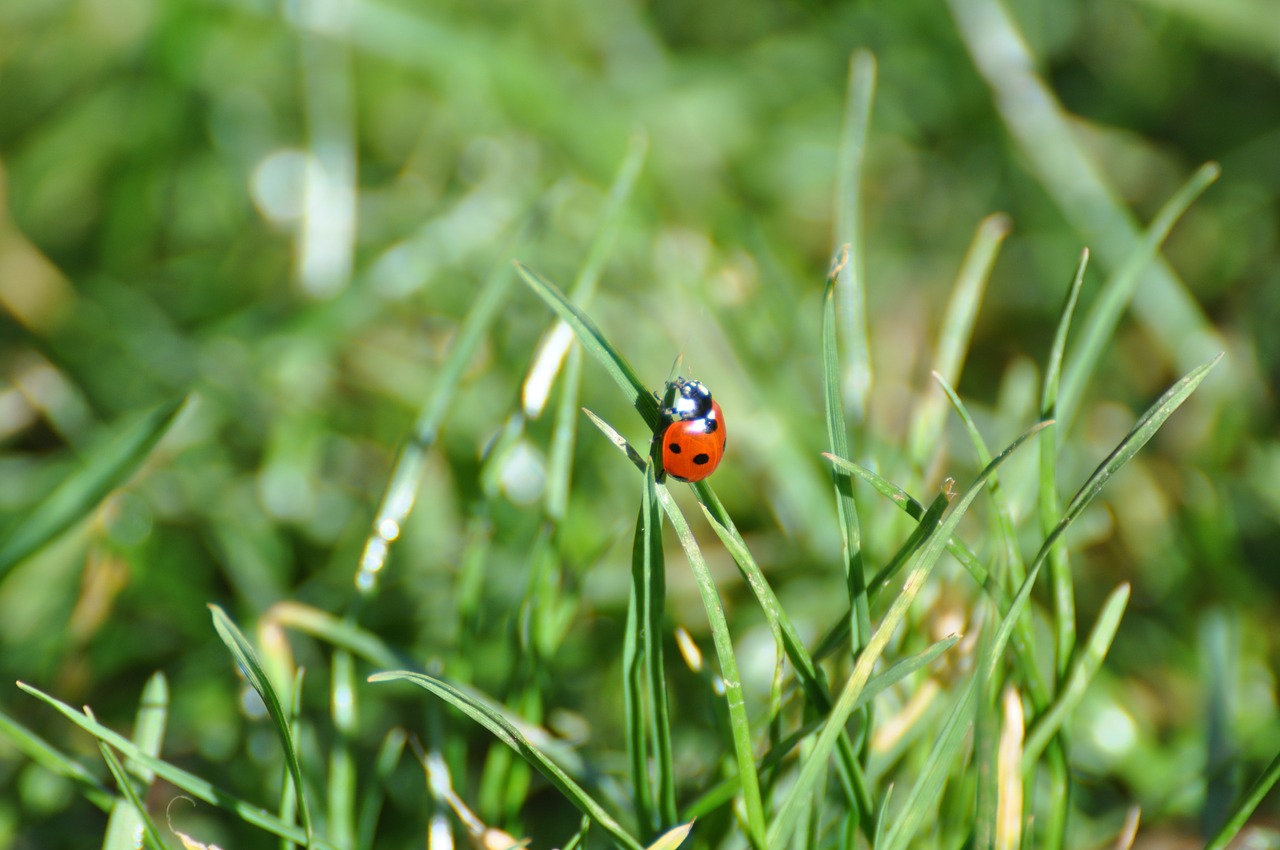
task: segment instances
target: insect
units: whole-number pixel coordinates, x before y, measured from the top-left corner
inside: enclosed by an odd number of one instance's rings
[[[661,404],[662,421],[654,439],[661,439],[662,473],[684,482],[697,482],[712,474],[721,461],[725,450],[727,438],[723,414],[718,403],[714,401],[710,392],[702,383],[678,378],[668,383]]]

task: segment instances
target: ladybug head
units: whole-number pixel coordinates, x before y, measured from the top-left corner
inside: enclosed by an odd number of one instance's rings
[[[700,381],[688,381],[678,377],[674,382],[668,384],[663,400],[663,414],[674,421],[686,421],[704,418],[712,412],[712,397],[710,392]]]

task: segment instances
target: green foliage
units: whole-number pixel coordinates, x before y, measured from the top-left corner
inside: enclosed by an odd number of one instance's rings
[[[710,3],[404,4],[14,0],[0,8],[0,650],[0,667],[21,684],[0,700],[0,845],[18,848],[173,846],[363,848],[474,845],[582,848],[1124,848],[1150,828],[1208,848],[1273,841],[1276,779],[1274,581],[1280,452],[1267,377],[1277,372],[1279,188],[1272,10],[1263,1],[947,0],[933,4]],[[715,476],[690,486],[658,481],[651,445],[662,378],[670,362],[710,386],[726,414],[729,452]]]

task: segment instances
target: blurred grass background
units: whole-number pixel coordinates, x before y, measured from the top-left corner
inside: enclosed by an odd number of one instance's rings
[[[647,380],[659,387],[676,355],[717,394],[734,436],[716,488],[810,640],[838,615],[839,539],[824,461],[818,335],[822,278],[834,243],[832,214],[849,53],[870,48],[880,67],[864,176],[865,264],[875,381],[858,458],[892,472],[910,468],[897,452],[928,381],[941,307],[978,222],[998,210],[1013,222],[981,311],[960,390],[1001,445],[1035,419],[1035,384],[1079,250],[1097,237],[1047,184],[1033,151],[1014,139],[951,14],[982,3],[654,2],[443,3],[138,0],[6,0],[0,13],[0,525],[6,531],[130,416],[193,390],[197,396],[142,472],[72,533],[0,577],[0,682],[22,678],[123,727],[152,671],[169,675],[174,700],[165,753],[251,798],[278,782],[260,720],[243,712],[233,671],[206,618],[212,600],[249,623],[283,599],[343,612],[364,539],[397,453],[482,282],[516,257],[567,285],[591,242],[611,179],[639,130],[650,150],[590,312]],[[1280,749],[1276,704],[1280,459],[1273,391],[1280,367],[1280,18],[1270,0],[1021,0],[1006,3],[1083,149],[1123,204],[1145,223],[1200,163],[1217,160],[1223,175],[1175,228],[1163,254],[1218,338],[1175,340],[1162,333],[1160,302],[1122,324],[1064,448],[1062,480],[1078,483],[1205,344],[1229,350],[1216,394],[1189,404],[1115,483],[1072,539],[1083,623],[1119,579],[1133,582],[1133,601],[1073,741],[1080,817],[1105,823],[1132,801],[1143,805],[1150,834],[1191,835]],[[430,451],[424,488],[363,625],[420,657],[467,668],[477,686],[500,695],[522,677],[520,617],[538,527],[550,416],[531,422],[496,468],[485,452],[518,404],[519,387],[550,316],[529,292],[513,286]],[[568,507],[553,556],[566,615],[553,677],[532,672],[543,705],[603,753],[617,747],[621,724],[615,690],[637,483],[606,441],[581,428]],[[26,848],[96,845],[106,820],[66,782],[0,748],[0,843]],[[590,363],[580,399],[643,445],[643,428]],[[870,497],[862,529],[870,563],[883,563],[907,526]],[[12,690],[0,706],[34,730],[98,757],[40,705]],[[684,725],[676,756],[690,776],[716,762],[704,715]],[[772,644],[739,582],[722,589],[744,646]],[[671,619],[704,636],[704,617],[685,571],[671,569]],[[952,449],[919,474],[927,486],[975,469],[958,431]],[[413,835],[422,779],[406,771],[390,835]],[[380,703],[361,719],[369,742],[416,715]],[[1084,283],[1086,309],[1109,267],[1102,254]],[[744,669],[750,687],[767,690],[771,659]],[[242,829],[223,844],[267,847],[267,837]],[[323,670],[323,653],[299,641],[298,660]],[[468,559],[483,561],[483,583],[465,586]],[[708,547],[713,568],[733,576],[728,558]],[[323,675],[305,699],[325,704]]]

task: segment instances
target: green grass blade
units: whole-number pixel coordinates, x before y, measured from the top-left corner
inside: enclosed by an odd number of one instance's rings
[[[1220,354],[1208,362],[1198,366],[1173,385],[1147,410],[1117,447],[1098,467],[1072,498],[1063,516],[1044,542],[1034,562],[1042,562],[1056,541],[1101,491],[1108,480],[1148,442],[1168,418],[1195,390],[1224,355]]]
[[[540,750],[531,743],[503,713],[447,682],[427,674],[408,671],[393,671],[375,674],[369,678],[369,682],[407,681],[425,689],[451,705],[487,729],[497,738],[520,755],[535,768],[574,805],[603,829],[624,850],[642,850],[642,844],[622,828],[613,817],[566,773]]]
[[[556,286],[537,272],[516,261],[516,270],[521,279],[571,327],[587,353],[600,362],[628,398],[650,428],[655,430],[660,422],[658,403],[630,365],[612,345],[589,317],[570,302]]]
[[[947,0],[961,38],[993,94],[996,107],[1030,169],[1107,269],[1118,270],[1139,247],[1141,236],[1132,215],[1107,180],[1070,120],[1070,115],[1036,70],[1044,64],[1030,52],[1029,44],[1000,0]],[[1157,256],[1145,271],[1132,303],[1137,317],[1184,369],[1226,348],[1221,337],[1167,264]]]
[[[99,749],[121,792],[124,796],[133,813],[138,828],[135,835],[132,823],[128,833],[121,837],[117,837],[109,831],[108,838],[104,845],[104,850],[122,850],[136,847],[143,841],[154,850],[166,850],[164,841],[133,785],[133,780],[129,777],[120,761],[106,744],[99,741]]]
[[[952,504],[943,521],[929,537],[914,559],[902,589],[886,613],[857,662],[817,739],[813,755],[801,767],[799,775],[776,814],[769,830],[767,847],[782,847],[790,838],[794,829],[800,800],[810,794],[846,723],[861,692],[870,678],[871,669],[885,649],[891,636],[906,616],[907,610],[943,552],[946,544],[965,513],[997,467],[1033,435],[1044,428],[1047,423],[1039,423],[1018,438],[983,470],[972,485]]]
[[[1009,218],[1001,213],[987,217],[980,223],[964,259],[944,315],[935,358],[935,369],[952,387],[958,384],[972,336],[975,320],[984,295],[987,282],[1003,241],[1011,227]],[[932,393],[926,394],[920,409],[914,418],[909,441],[909,455],[919,468],[924,466],[930,454],[939,446],[945,417],[946,399]]]
[[[374,665],[383,666],[401,666],[411,663],[410,659],[395,652],[377,636],[361,628],[352,622],[308,605],[292,601],[283,601],[268,610],[265,619],[282,626],[300,631],[336,647],[350,652]]]
[[[420,410],[411,435],[400,453],[376,513],[371,532],[364,546],[355,580],[362,593],[371,594],[376,590],[379,575],[385,564],[391,543],[398,538],[413,507],[425,470],[427,453],[435,441],[438,430],[451,406],[464,370],[473,357],[500,307],[507,303],[507,293],[512,281],[510,271],[503,263],[490,276],[478,293],[459,330],[438,375],[431,395]]]
[[[9,534],[0,541],[0,576],[82,520],[115,489],[125,484],[144,462],[160,439],[167,433],[186,402],[185,396],[163,404],[121,427],[116,433],[90,452],[79,469],[69,475],[44,499],[11,526]]]
[[[71,780],[79,786],[80,793],[94,805],[105,811],[110,811],[117,800],[95,776],[77,760],[55,748],[39,736],[4,713],[0,711],[0,738],[6,739],[12,747],[45,769],[57,775]]]
[[[297,796],[299,812],[308,848],[315,847],[314,831],[295,740],[291,723],[272,684],[257,658],[257,654],[250,643],[219,606],[210,605],[215,630],[229,650],[249,683],[260,696],[275,726],[283,748],[287,768]]]
[[[1065,547],[1060,545],[1050,550],[1049,557],[1055,653],[1054,671],[1057,678],[1063,677],[1075,647],[1075,603],[1073,581]],[[1089,257],[1087,248],[1082,255],[1071,284],[1050,351],[1041,398],[1041,418],[1057,418],[1059,386],[1066,341]],[[1040,446],[1039,511],[1041,530],[1044,535],[1050,534],[1060,511],[1057,489],[1056,468],[1057,450],[1056,433],[1046,434]]]
[[[25,683],[18,682],[19,688],[54,708],[78,726],[124,755],[130,763],[144,767],[194,797],[234,813],[244,821],[297,844],[305,844],[307,839],[303,830],[293,825],[284,823],[276,816],[260,807],[252,805],[217,787],[202,778],[143,752],[127,738],[100,724],[87,715]],[[320,850],[337,850],[330,842],[317,840],[314,845]]]
[[[156,673],[148,681],[144,687],[135,724],[133,739],[138,748],[152,756],[159,756],[167,723],[169,699],[167,681],[162,673]],[[113,808],[108,822],[107,837],[104,843],[104,850],[123,850],[137,847],[145,826],[134,806],[124,801],[118,801]],[[149,786],[155,774],[143,766],[135,765],[135,773]],[[107,748],[103,757],[114,759],[114,754]],[[121,779],[116,776],[118,785]]]
[[[1104,661],[1122,618],[1130,593],[1128,583],[1116,587],[1105,602],[1094,627],[1055,702],[1048,711],[1038,718],[1023,747],[1022,769],[1025,774],[1030,772],[1049,743],[1083,698],[1088,685]]]
[[[1248,790],[1236,806],[1225,823],[1205,846],[1205,850],[1225,850],[1245,825],[1252,814],[1280,778],[1280,756],[1278,754]]]
[[[866,309],[865,259],[862,218],[862,176],[876,81],[876,59],[869,51],[860,50],[851,55],[847,93],[837,166],[835,210],[835,245],[848,245],[850,259],[839,275],[839,300],[843,307],[840,313],[842,334],[847,348],[843,382],[844,396],[856,421],[860,422],[865,414],[873,377]]]
[[[696,581],[708,619],[725,689],[725,697],[742,789],[749,841],[759,850],[772,845],[764,842],[765,820],[751,733],[734,649],[717,588],[692,532],[667,488],[659,485],[656,490],[662,505],[683,547]]]
[[[392,728],[385,737],[378,751],[374,761],[372,781],[368,783],[360,807],[356,833],[357,841],[356,845],[357,850],[373,850],[377,823],[396,767],[403,753],[407,740],[407,734],[401,728]]]
[[[1110,277],[1091,308],[1085,321],[1079,345],[1063,378],[1056,416],[1066,429],[1073,420],[1086,387],[1093,376],[1123,314],[1133,299],[1144,274],[1158,255],[1161,246],[1173,227],[1193,202],[1218,179],[1222,169],[1215,163],[1206,163],[1199,168],[1163,206],[1147,228],[1133,245],[1124,261]]]
[[[568,352],[564,368],[564,379],[559,400],[556,406],[554,423],[548,453],[545,501],[547,516],[554,522],[562,522],[567,512],[572,470],[573,453],[576,443],[582,368],[582,354],[580,346],[572,346]]]
[[[850,627],[854,654],[861,649],[870,633],[870,619],[866,580],[862,559],[860,532],[852,476],[838,467],[831,467],[843,550],[843,561],[852,614]],[[825,413],[829,449],[835,456],[849,456],[848,438],[841,395],[840,368],[836,333],[835,300],[836,279],[850,262],[847,246],[836,258],[828,275],[824,294],[822,318],[822,352]]]
[[[646,495],[637,516],[632,551],[632,572],[622,659],[625,736],[637,820],[642,838],[650,838],[655,826],[652,785],[650,776],[648,737],[646,733],[644,658],[646,648],[644,635],[649,623],[646,614],[649,565],[646,560],[650,553],[648,523],[651,519]]]
[[[657,774],[657,812],[662,824],[677,823],[676,784],[670,716],[666,685],[663,645],[665,622],[665,565],[657,485],[651,467],[646,470],[643,508],[646,529],[645,552],[646,578],[645,613],[645,668],[652,708],[652,733],[655,767]]]

